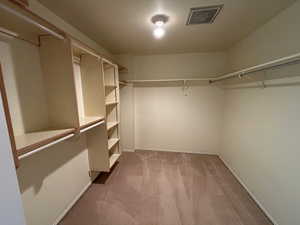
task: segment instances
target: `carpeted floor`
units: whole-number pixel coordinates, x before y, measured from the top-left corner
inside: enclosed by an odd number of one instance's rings
[[[269,225],[273,224],[266,217],[247,193],[217,156],[213,156],[194,154],[160,152],[149,151],[137,151],[133,153],[124,153],[118,163],[110,174],[102,174],[60,223],[59,225]]]

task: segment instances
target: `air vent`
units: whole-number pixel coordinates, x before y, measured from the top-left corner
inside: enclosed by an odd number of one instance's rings
[[[218,6],[199,7],[195,8],[191,8],[190,12],[186,25],[207,24],[213,23],[216,17],[219,13],[223,7],[223,5],[216,5]]]

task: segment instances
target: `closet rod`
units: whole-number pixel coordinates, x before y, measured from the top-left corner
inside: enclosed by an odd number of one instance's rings
[[[238,71],[224,75],[218,77],[210,80],[210,83],[214,83],[220,81],[233,78],[238,76],[241,77],[247,74],[251,73],[258,72],[273,68],[293,63],[300,61],[300,53],[298,53],[285,57],[281,58],[262,64],[251,67]]]
[[[42,25],[30,18],[8,7],[1,3],[0,4],[0,8],[20,18],[31,24],[36,26],[48,33],[51,34],[56,37],[60,39],[65,39],[65,37],[63,35],[59,34],[52,30]]]
[[[28,43],[36,46],[39,47],[39,45],[29,40],[25,40],[27,39],[21,37],[16,34],[12,33],[13,32],[1,30],[1,26],[0,28],[0,36],[2,36],[8,39],[10,39],[14,38],[19,40],[24,41]]]
[[[215,78],[188,78],[184,79],[166,79],[150,80],[125,80],[126,83],[135,83],[152,82],[177,82],[194,81],[210,81],[214,79]]]
[[[19,160],[26,158],[30,156],[31,156],[31,155],[46,149],[47,148],[61,142],[74,136],[74,134],[70,134],[66,136],[61,138],[46,145],[42,146],[38,148],[33,151],[26,153],[18,157]]]
[[[280,58],[266,63],[247,68],[242,70],[212,78],[197,78],[177,79],[169,79],[149,80],[125,80],[125,82],[129,83],[133,83],[154,82],[177,82],[182,81],[180,82],[191,81],[209,81],[209,83],[213,83],[224,80],[239,76],[240,77],[247,74],[255,72],[263,71],[269,69],[277,67],[284,65],[300,62],[300,53],[298,53],[292,55]]]

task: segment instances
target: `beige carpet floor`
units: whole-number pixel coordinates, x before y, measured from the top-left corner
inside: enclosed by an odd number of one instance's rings
[[[213,156],[194,154],[147,151],[137,151],[133,153],[123,153],[119,163],[114,168],[112,172],[101,174],[88,190],[58,225],[268,225],[272,224],[217,156]]]

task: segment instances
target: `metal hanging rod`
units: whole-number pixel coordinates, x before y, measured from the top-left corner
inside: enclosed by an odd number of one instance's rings
[[[70,134],[66,136],[61,138],[46,145],[42,146],[38,148],[33,151],[26,153],[18,157],[19,160],[26,158],[36,153],[44,150],[49,148],[50,147],[54,145],[70,138],[74,136],[74,134]]]
[[[227,74],[216,77],[208,78],[196,78],[176,79],[169,79],[149,80],[126,80],[125,82],[129,83],[133,83],[154,82],[176,82],[197,81],[207,81],[212,84],[213,83],[235,77],[241,77],[247,74],[262,71],[273,68],[298,62],[300,62],[300,53],[298,53],[285,57],[281,58],[262,64],[247,68],[242,70]]]
[[[256,72],[258,72],[273,68],[283,66],[281,65],[286,65],[291,64],[296,62],[300,62],[300,53],[298,53],[285,57],[281,58],[262,64],[251,67],[238,71],[224,75],[218,77],[211,80],[210,79],[210,83],[214,83],[220,81],[221,81],[235,77],[241,77],[248,74]]]
[[[214,79],[215,78],[187,78],[185,79],[166,79],[150,80],[127,80],[124,82],[131,83],[135,83],[152,82],[178,82],[195,81],[210,81]]]
[[[15,33],[5,29],[1,27],[0,28],[0,37],[4,37],[4,38],[9,40],[13,38],[16,39],[27,42],[38,47],[39,47],[39,45],[29,40],[26,40],[26,39],[19,36],[17,36],[19,35]]]

